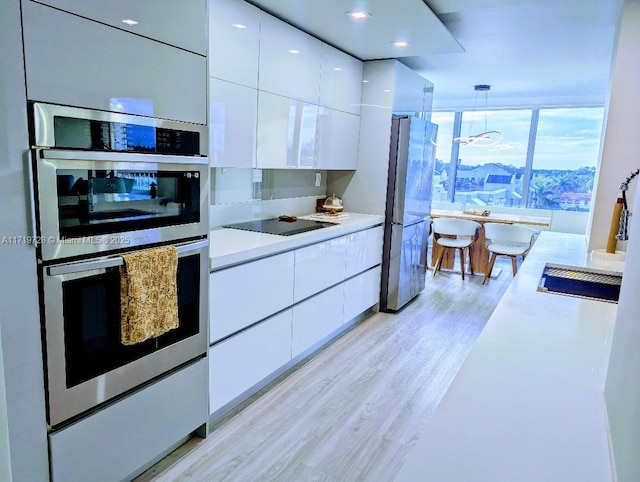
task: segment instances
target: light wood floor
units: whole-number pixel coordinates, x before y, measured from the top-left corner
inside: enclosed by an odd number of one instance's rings
[[[462,282],[459,272],[443,272],[434,277],[428,271],[425,292],[398,314],[377,313],[358,325],[249,401],[243,409],[219,422],[207,439],[193,439],[136,479],[140,481],[169,481],[184,480],[207,481],[383,481],[392,480],[455,376],[511,279],[510,261],[499,258],[495,266],[503,268],[502,273],[481,286],[482,276],[469,276]]]

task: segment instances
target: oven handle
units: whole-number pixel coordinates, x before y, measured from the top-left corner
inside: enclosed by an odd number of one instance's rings
[[[99,161],[110,162],[140,162],[164,164],[209,164],[208,157],[192,156],[180,156],[156,154],[146,154],[128,153],[105,151],[70,150],[48,149],[38,148],[37,150],[41,158],[45,159],[60,160]]]
[[[122,266],[125,262],[121,256],[105,258],[83,262],[78,262],[47,267],[47,274],[50,276],[55,276],[107,268]],[[177,246],[178,256],[182,256],[197,250],[207,247],[209,243],[208,239],[196,242]]]

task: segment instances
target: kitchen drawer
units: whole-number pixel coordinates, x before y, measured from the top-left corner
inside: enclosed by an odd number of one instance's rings
[[[339,328],[343,323],[343,292],[344,286],[341,284],[325,291],[293,307],[292,336],[292,354],[294,358]]]
[[[348,322],[358,315],[379,302],[380,292],[381,268],[377,266],[344,282],[344,323]]]
[[[117,29],[37,3],[27,1],[22,3],[27,95],[29,100],[134,114],[204,124],[207,119],[207,78],[206,57]]]
[[[350,234],[347,237],[347,247],[346,278],[350,277],[371,267],[381,263],[383,236],[383,227],[380,226]]]
[[[293,304],[294,264],[294,252],[289,252],[214,272],[210,276],[210,341],[213,342],[267,317]]]
[[[295,274],[294,301],[298,302],[344,280],[345,276],[345,270],[347,242],[347,236],[341,237],[295,250]]]
[[[292,310],[288,309],[247,330],[217,344],[210,348],[209,360],[210,366],[210,413],[214,412],[291,360],[291,332]]]

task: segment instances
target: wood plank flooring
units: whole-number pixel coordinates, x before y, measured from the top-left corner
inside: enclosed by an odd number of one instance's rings
[[[361,323],[246,402],[240,410],[216,423],[207,439],[192,439],[135,480],[142,481],[259,481],[383,481],[392,480],[446,391],[512,278],[508,259],[498,259],[495,265],[503,268],[501,275],[481,286],[482,276],[469,276],[462,282],[459,272],[442,272],[434,277],[428,271],[425,291],[398,314],[377,313]]]

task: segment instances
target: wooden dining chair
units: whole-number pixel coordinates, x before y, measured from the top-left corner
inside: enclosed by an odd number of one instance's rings
[[[434,247],[439,245],[439,253],[434,268],[434,277],[440,269],[445,254],[447,250],[459,250],[461,275],[463,280],[465,279],[465,258],[464,253],[465,248],[469,254],[469,260],[471,260],[470,246],[478,239],[478,231],[481,226],[477,222],[469,220],[449,218],[435,218],[433,221],[433,231]],[[470,261],[470,272],[474,275],[472,263]]]
[[[513,276],[515,276],[517,269],[517,256],[525,257],[533,242],[536,231],[530,228],[517,225],[498,223],[484,223],[486,246],[491,254],[490,259],[482,284],[490,277],[496,257],[499,255],[509,256],[512,261],[512,266]]]

